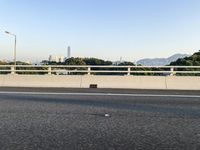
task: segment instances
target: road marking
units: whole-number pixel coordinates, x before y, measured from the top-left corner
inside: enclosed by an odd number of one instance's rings
[[[47,92],[23,92],[7,91],[0,91],[0,94],[10,94],[27,95],[65,95],[82,96],[117,96],[134,97],[169,97],[186,98],[200,98],[200,95],[180,95],[176,94],[178,95],[162,94],[131,94],[115,93],[63,93]]]

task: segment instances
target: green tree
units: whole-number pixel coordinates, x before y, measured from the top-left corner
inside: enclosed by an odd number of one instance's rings
[[[135,64],[131,62],[126,61],[124,62],[123,62],[117,65],[120,66],[135,66]]]
[[[85,58],[83,59],[86,64],[89,65],[112,65],[112,62],[110,61],[105,61],[101,59],[93,58]]]
[[[77,58],[79,57],[76,58],[72,57],[68,59],[64,62],[64,65],[86,65],[86,64],[82,58]]]
[[[189,57],[184,57],[186,58],[179,59],[176,61],[170,63],[170,66],[200,66],[200,51],[195,53]],[[179,71],[200,71],[200,69],[196,68],[198,69],[192,68],[194,69],[188,68],[180,68],[176,70]],[[200,75],[198,74],[186,74],[189,75]],[[183,74],[179,74],[177,75],[181,75]]]

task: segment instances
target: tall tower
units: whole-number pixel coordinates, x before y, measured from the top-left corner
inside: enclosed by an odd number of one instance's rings
[[[71,57],[71,50],[70,46],[68,46],[67,51],[67,59]]]
[[[52,62],[53,60],[53,59],[52,55],[49,55],[49,62]]]

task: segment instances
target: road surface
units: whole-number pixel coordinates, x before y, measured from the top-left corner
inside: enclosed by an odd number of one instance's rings
[[[58,150],[62,149],[67,150],[132,150],[139,150],[143,149],[152,150],[159,149],[166,150],[170,149],[183,150],[196,150],[200,149],[200,91],[168,91],[148,90],[94,89],[83,89],[27,88],[0,88],[0,149],[5,150]]]

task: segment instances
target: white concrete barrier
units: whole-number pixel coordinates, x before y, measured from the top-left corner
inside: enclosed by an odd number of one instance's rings
[[[185,77],[177,76],[123,76],[105,76],[83,75],[79,75],[75,76],[69,75],[0,75],[0,87],[53,87],[76,88],[89,88],[90,84],[97,84],[98,89],[99,88],[116,88],[139,89],[165,89],[188,90],[200,90],[200,77],[196,77],[184,76]]]
[[[196,76],[190,77],[184,76],[180,77],[176,76],[168,76],[170,77],[166,77],[167,89],[173,89],[188,90],[200,90],[200,77],[194,77]]]
[[[0,78],[0,86],[3,87],[63,87],[76,88],[80,88],[81,78],[83,77],[79,76],[66,76],[40,75],[1,75]]]
[[[166,88],[165,83],[165,77],[160,77],[158,78],[154,76],[83,76],[82,85],[82,87],[87,88],[88,88],[90,84],[97,84],[99,88],[121,88],[138,89],[164,89]]]

